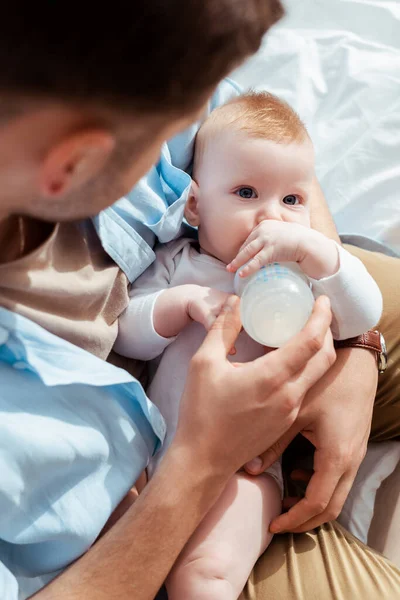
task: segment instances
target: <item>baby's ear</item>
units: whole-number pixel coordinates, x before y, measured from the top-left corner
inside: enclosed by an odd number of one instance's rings
[[[191,226],[198,227],[200,224],[200,219],[198,211],[199,190],[199,186],[196,182],[192,180],[192,184],[186,204],[184,214],[187,221]]]

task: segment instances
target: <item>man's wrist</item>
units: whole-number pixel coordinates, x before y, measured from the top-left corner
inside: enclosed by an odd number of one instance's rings
[[[159,466],[159,470],[164,470],[168,475],[169,480],[173,485],[178,482],[179,493],[185,493],[188,497],[192,495],[201,497],[201,504],[198,508],[207,512],[216,501],[222,492],[233,473],[221,463],[217,461],[212,461],[209,453],[203,452],[197,448],[196,444],[190,441],[186,443],[181,441],[178,435],[173,441]]]
[[[374,357],[380,374],[386,370],[387,362],[386,344],[383,335],[377,330],[371,330],[361,335],[344,340],[335,340],[335,350],[343,348],[358,348],[364,350],[368,350],[370,354]]]

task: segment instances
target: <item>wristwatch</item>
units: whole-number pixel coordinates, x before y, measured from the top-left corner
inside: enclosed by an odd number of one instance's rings
[[[385,341],[383,336],[378,330],[371,330],[359,336],[343,340],[335,340],[334,346],[337,348],[353,347],[364,348],[372,351],[376,354],[378,370],[380,374],[384,373],[387,367],[387,354]]]

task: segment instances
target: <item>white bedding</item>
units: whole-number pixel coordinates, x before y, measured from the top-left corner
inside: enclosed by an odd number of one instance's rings
[[[233,74],[233,78],[245,87],[269,90],[283,97],[297,110],[307,126],[317,151],[317,172],[340,233],[362,235],[379,241],[400,254],[400,0],[286,0],[287,16],[267,37],[259,53]]]

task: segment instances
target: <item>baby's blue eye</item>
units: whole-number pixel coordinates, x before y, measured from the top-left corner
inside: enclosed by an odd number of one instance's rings
[[[299,198],[295,195],[289,195],[283,198],[283,203],[289,205],[294,205],[299,204]]]
[[[242,187],[237,190],[236,191],[235,193],[242,198],[247,199],[256,198],[257,196],[256,192],[253,188],[249,187]]]

